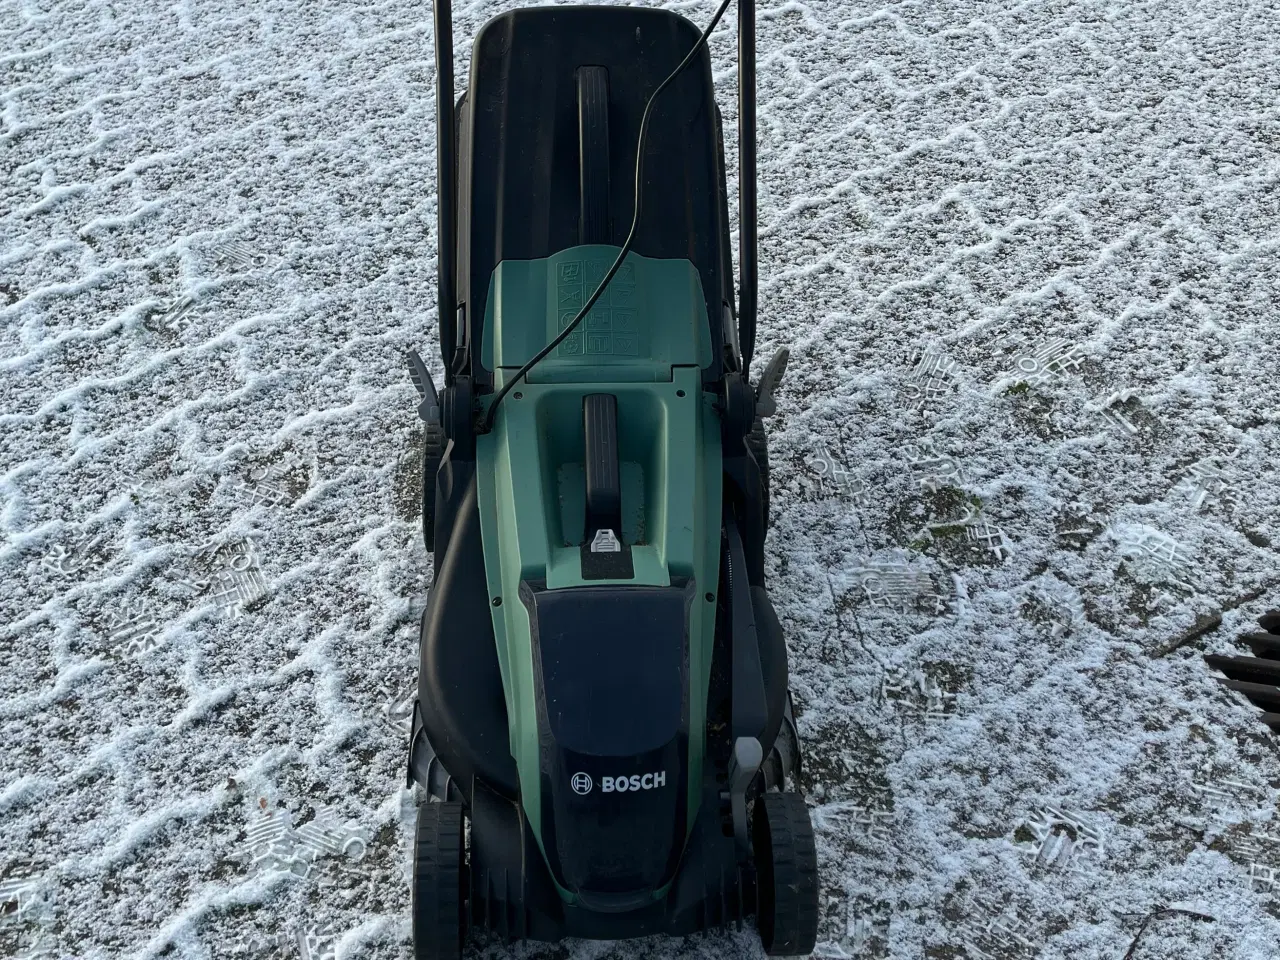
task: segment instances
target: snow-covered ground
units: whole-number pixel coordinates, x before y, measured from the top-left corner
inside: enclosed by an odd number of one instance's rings
[[[1235,648],[1239,634],[1280,597],[1277,378],[1280,338],[1280,13],[1268,2],[766,2],[760,12],[761,356],[786,343],[793,357],[774,427],[773,594],[788,635],[824,883],[823,957],[1120,960],[1153,910],[1186,909],[1152,919],[1132,958],[1270,960],[1280,955],[1280,751],[1253,709],[1218,687],[1200,653]],[[424,2],[8,2],[0,15],[0,955],[83,957],[409,956],[406,870],[413,796],[401,789],[418,615],[431,571],[416,525],[415,397],[402,358],[415,345],[436,365],[432,34]],[[731,939],[526,949],[513,955],[579,958],[756,956],[745,933]],[[732,17],[712,39],[723,112],[734,125]],[[459,4],[459,70],[466,71],[467,38],[502,3]],[[1182,643],[1197,618],[1218,612],[1222,625]],[[705,24],[712,2],[666,4]]]

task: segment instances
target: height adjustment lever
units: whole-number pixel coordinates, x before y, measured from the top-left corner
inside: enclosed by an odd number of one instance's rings
[[[777,406],[775,395],[786,369],[789,358],[789,348],[781,347],[775,353],[761,374],[756,387],[756,415],[764,419],[777,413]]]
[[[415,350],[410,350],[407,355],[407,362],[411,379],[421,398],[418,414],[423,421],[429,424],[441,424],[441,404],[433,380],[425,363]]]

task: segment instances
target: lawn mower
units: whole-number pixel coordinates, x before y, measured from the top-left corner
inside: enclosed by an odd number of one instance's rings
[[[467,92],[454,102],[452,15],[448,0],[435,0],[440,343],[445,385],[438,391],[419,353],[408,353],[423,425],[422,530],[435,567],[420,632],[420,670],[406,781],[421,786],[412,881],[413,942],[417,960],[455,960],[470,941],[556,941],[568,937],[609,940],[740,928],[752,918],[770,955],[808,955],[817,938],[818,894],[814,832],[800,788],[800,751],[789,688],[786,641],[763,579],[770,481],[765,428],[788,357],[781,349],[752,381],[757,301],[754,0],[738,2],[740,283],[734,296],[721,116],[714,95],[707,39],[729,4],[723,0],[704,32],[679,14],[654,8],[563,6],[517,9],[489,19],[475,37]]]

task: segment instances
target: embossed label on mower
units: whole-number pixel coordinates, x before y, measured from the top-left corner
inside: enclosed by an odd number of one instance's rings
[[[601,792],[623,792],[656,789],[665,786],[667,777],[665,770],[647,774],[613,777],[606,776],[601,778]]]

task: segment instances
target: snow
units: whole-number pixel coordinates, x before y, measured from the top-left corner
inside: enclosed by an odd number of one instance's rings
[[[1221,689],[1199,655],[1230,650],[1279,595],[1276,364],[1280,351],[1280,13],[1259,2],[907,2],[884,6],[793,1],[760,8],[761,364],[779,345],[793,352],[772,427],[771,591],[788,635],[823,882],[822,957],[1122,958],[1146,917],[1163,906],[1194,912],[1152,918],[1133,957],[1269,959],[1280,940],[1280,751],[1253,708]],[[402,353],[417,346],[436,372],[433,52],[423,3],[30,3],[8,3],[0,22],[0,509],[0,955],[38,957],[409,956],[407,867],[414,795],[401,788],[418,616],[431,571],[415,518],[415,398]],[[749,931],[727,939],[519,948],[519,957],[758,956]],[[725,126],[736,122],[732,15],[711,41]],[[460,77],[476,27],[506,4],[468,2],[455,12]],[[1212,612],[1222,625],[1180,646],[1177,637]],[[713,3],[666,3],[702,25]]]

